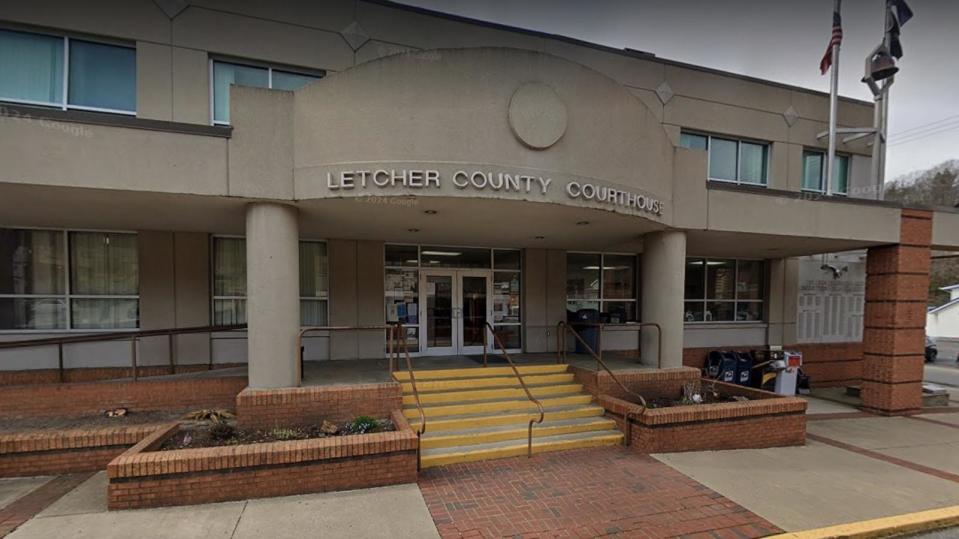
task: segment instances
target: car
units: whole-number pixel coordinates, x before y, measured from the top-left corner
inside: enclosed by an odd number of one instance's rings
[[[932,339],[927,336],[925,339],[925,363],[935,362],[938,354],[937,344]]]

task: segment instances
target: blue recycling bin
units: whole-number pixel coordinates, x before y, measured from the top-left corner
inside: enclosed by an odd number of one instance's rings
[[[574,313],[573,327],[592,350],[598,354],[599,336],[599,327],[595,325],[600,321],[600,312],[596,309],[580,309]],[[575,353],[582,354],[589,354],[589,352],[580,340],[576,338]]]
[[[751,386],[752,370],[754,361],[751,353],[747,352],[736,352],[737,360],[735,383],[745,386]]]

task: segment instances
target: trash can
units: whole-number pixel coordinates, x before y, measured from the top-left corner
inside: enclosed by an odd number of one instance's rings
[[[598,354],[599,329],[596,325],[600,319],[600,312],[596,309],[581,309],[575,312],[573,327],[592,350]],[[576,338],[575,353],[584,354],[588,354],[589,352],[580,340]]]

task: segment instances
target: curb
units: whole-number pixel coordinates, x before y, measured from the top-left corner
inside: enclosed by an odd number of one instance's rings
[[[771,536],[766,539],[867,539],[896,536],[934,530],[959,525],[959,505],[944,508],[851,523],[797,532],[792,532]]]

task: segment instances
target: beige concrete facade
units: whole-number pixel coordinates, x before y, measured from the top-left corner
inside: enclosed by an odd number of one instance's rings
[[[797,270],[790,258],[899,242],[899,208],[872,200],[879,194],[869,175],[871,150],[863,144],[839,145],[851,158],[849,198],[802,194],[802,150],[825,148],[815,135],[827,127],[828,95],[567,39],[442,16],[379,1],[341,0],[320,3],[199,0],[181,3],[100,0],[80,6],[57,0],[0,4],[0,28],[105,40],[136,47],[137,117],[0,105],[0,226],[137,231],[139,235],[141,329],[199,326],[211,323],[211,234],[247,236],[250,342],[241,334],[217,335],[211,347],[203,334],[177,338],[184,363],[269,361],[252,370],[251,384],[266,387],[297,384],[292,337],[299,326],[295,238],[327,240],[329,267],[329,324],[354,326],[384,324],[384,247],[386,243],[522,248],[522,334],[526,352],[553,351],[556,323],[566,318],[566,251],[643,254],[635,299],[644,320],[664,321],[664,365],[681,363],[682,348],[795,343]],[[682,324],[682,255],[767,260],[765,320],[747,324]],[[767,187],[748,187],[709,181],[707,152],[679,147],[682,131],[764,142],[769,147]],[[229,127],[212,125],[211,72],[217,59],[326,76],[294,92],[233,86]],[[343,359],[381,356],[385,339],[378,333],[347,333],[307,339],[306,359]],[[125,365],[129,345],[109,343],[69,356],[78,365]],[[933,247],[959,249],[959,213],[935,212]],[[47,350],[2,354],[5,368],[50,368],[57,360]],[[840,126],[868,125],[872,120],[872,104],[842,99]],[[143,363],[164,364],[169,350],[166,341],[141,342]],[[638,348],[638,337],[623,334],[607,342],[609,348]],[[651,238],[681,238],[682,248],[649,249]],[[588,189],[616,192],[616,203],[588,199]],[[282,208],[283,217],[254,219],[260,208]]]

